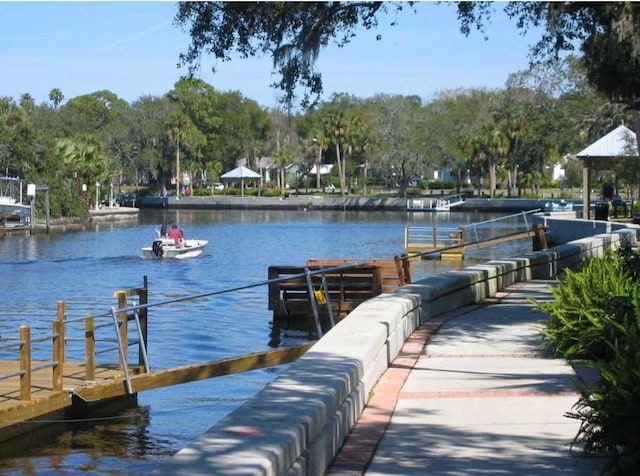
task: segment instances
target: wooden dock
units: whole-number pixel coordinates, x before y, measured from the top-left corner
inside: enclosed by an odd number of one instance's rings
[[[463,260],[466,251],[494,246],[511,241],[530,237],[534,237],[535,249],[547,249],[547,241],[544,227],[540,224],[530,229],[526,221],[526,216],[532,211],[498,218],[479,223],[475,223],[457,228],[447,227],[441,227],[436,224],[429,226],[406,223],[405,230],[405,249],[410,258],[415,259],[437,257],[443,260]],[[494,224],[505,219],[512,219],[516,217],[523,217],[525,221],[523,224],[524,230],[497,236],[482,238],[477,236],[477,227],[488,224]]]
[[[147,334],[147,282],[144,287],[114,292],[118,305],[113,312],[102,316],[87,316],[77,320],[66,319],[64,302],[58,302],[57,318],[52,322],[52,332],[44,336],[32,336],[30,326],[22,325],[17,336],[1,336],[0,350],[5,357],[15,352],[16,359],[0,361],[0,442],[6,441],[42,427],[55,420],[59,422],[85,416],[113,405],[118,408],[137,404],[137,392],[294,362],[312,346],[313,342],[295,346],[279,348],[230,358],[167,369],[151,371],[146,360]],[[85,357],[83,362],[74,362],[67,360],[67,340],[84,341]],[[32,360],[33,348],[37,346],[42,351],[53,357],[50,361]],[[128,299],[134,296],[138,303],[129,304]]]
[[[325,328],[332,326],[363,302],[384,292],[388,293],[401,286],[411,283],[412,265],[408,260],[396,256],[394,259],[332,260],[311,259],[303,266],[272,266],[268,267],[269,287],[269,301],[268,308],[273,311],[273,321],[285,327],[310,330],[314,324],[317,336],[322,337]]]
[[[411,256],[419,256],[426,253],[433,253],[441,250],[440,257],[443,259],[450,259],[463,260],[464,248],[459,247],[464,243],[465,237],[465,231],[464,227],[455,228],[451,227],[443,227],[436,224],[429,226],[407,224],[405,227],[405,251]]]

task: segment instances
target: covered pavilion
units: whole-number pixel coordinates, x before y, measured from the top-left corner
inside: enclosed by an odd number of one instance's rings
[[[627,160],[639,157],[636,138],[636,134],[622,124],[584,149],[573,157],[582,160],[583,164],[583,218],[590,219],[590,206],[591,170],[612,170],[617,163],[622,159]]]
[[[221,179],[228,181],[240,180],[241,184],[241,196],[244,197],[244,180],[252,180],[261,179],[261,175],[258,173],[244,166],[240,166],[220,176]]]

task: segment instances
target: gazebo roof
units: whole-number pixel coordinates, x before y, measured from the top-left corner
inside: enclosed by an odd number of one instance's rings
[[[260,178],[261,176],[260,174],[253,171],[244,166],[240,166],[220,176],[223,179],[245,179]]]
[[[625,126],[621,125],[575,155],[579,159],[612,159],[624,157],[638,157],[638,152],[636,138],[636,134]]]

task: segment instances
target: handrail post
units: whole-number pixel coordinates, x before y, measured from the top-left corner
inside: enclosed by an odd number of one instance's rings
[[[64,321],[58,319],[53,322],[53,359],[54,363],[53,370],[53,384],[52,386],[54,391],[61,391],[63,388],[64,364],[65,360],[65,325]]]
[[[121,338],[121,334],[119,330],[122,326],[120,325],[118,316],[115,307],[112,307],[112,314],[114,329],[118,343],[119,359],[119,368],[123,371],[127,388],[127,393],[132,395],[133,391],[129,376],[129,372],[128,365],[126,358],[126,347],[123,346],[123,342]]]
[[[19,362],[21,372],[20,379],[20,399],[23,401],[31,400],[31,348],[30,327],[25,325],[20,327],[20,364]]]
[[[85,363],[86,379],[91,381],[95,380],[96,359],[95,350],[95,320],[89,312],[85,320]]]
[[[408,246],[409,242],[409,230],[410,224],[408,223],[406,224],[405,225],[405,250]]]
[[[406,281],[403,264],[401,258],[397,255],[395,255],[394,258],[395,265],[396,267],[396,271],[398,275],[399,281],[400,286],[407,284]]]
[[[57,319],[59,320],[63,320],[65,319],[66,311],[66,305],[65,301],[61,301],[63,300],[57,302]]]
[[[148,279],[146,274],[143,279],[143,288],[138,292],[140,309],[138,310],[139,332],[142,342],[139,343],[138,364],[141,365],[145,365],[146,359],[144,356],[147,355],[148,348],[147,344],[148,328],[148,310],[147,306],[148,302]]]
[[[411,284],[412,282],[412,270],[411,265],[408,254],[403,254],[402,257],[402,263],[404,275],[404,284]]]
[[[323,335],[322,328],[316,303],[313,286],[311,273],[309,268],[305,266],[305,272],[308,291],[309,299],[311,303],[317,334],[320,339]]]
[[[62,300],[57,302],[57,315],[56,319],[62,322],[64,322],[64,321],[66,317],[66,302]],[[63,352],[59,357],[59,362],[62,363],[66,361],[66,352]],[[64,350],[64,341],[62,344]],[[55,357],[54,360],[56,360]]]
[[[121,309],[118,315],[118,327],[119,337],[122,348],[122,353],[120,365],[120,369],[122,370],[124,366],[128,366],[128,332],[127,311],[121,311],[127,307],[127,293],[124,291],[117,291],[116,295],[118,303],[118,308]]]
[[[322,275],[322,287],[325,297],[327,310],[332,328],[336,325],[335,317],[333,313],[333,308],[326,280],[326,275],[324,272]]]
[[[432,228],[433,232],[433,236],[432,237],[433,241],[433,245],[434,249],[437,248],[437,225],[435,224],[434,223]]]

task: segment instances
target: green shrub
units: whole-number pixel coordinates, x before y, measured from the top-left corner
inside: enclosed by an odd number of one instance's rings
[[[544,344],[549,345],[556,355],[569,359],[607,360],[611,351],[609,341],[616,327],[615,314],[606,314],[611,299],[620,296],[630,296],[636,287],[635,282],[628,275],[624,266],[624,261],[618,258],[613,252],[609,252],[602,258],[591,258],[578,273],[567,269],[565,277],[556,287],[551,290],[554,300],[546,302],[535,302],[537,308],[549,316],[546,328],[542,331]]]
[[[581,421],[579,432],[573,442],[583,446],[585,452],[595,455],[608,457],[604,472],[617,475],[631,475],[640,474],[640,333],[636,292],[633,299],[635,303],[617,307],[615,312],[621,315],[614,320],[622,320],[620,336],[608,343],[610,347],[611,359],[605,362],[593,362],[587,365],[596,370],[600,376],[598,383],[587,385],[579,384],[580,398],[568,416]]]
[[[543,341],[552,347],[555,353],[568,358],[586,359],[585,365],[596,370],[600,378],[596,383],[577,383],[581,398],[566,416],[580,421],[580,428],[573,443],[581,445],[588,454],[608,457],[603,473],[622,475],[640,474],[640,288],[637,284],[640,256],[627,246],[616,252],[607,252],[603,258],[593,258],[578,272],[567,271],[565,279],[552,290],[555,302],[535,302],[538,308],[549,315],[548,325],[543,331]]]
[[[422,190],[418,188],[412,187],[406,189],[406,196],[408,197],[412,197],[421,196],[422,194]]]
[[[281,190],[279,189],[274,188],[270,188],[268,189],[262,189],[261,194],[264,197],[276,197],[281,195]]]
[[[447,182],[440,180],[434,180],[429,182],[428,183],[428,188],[432,190],[443,189],[455,189],[456,187],[456,183],[454,182]]]
[[[629,244],[625,244],[619,249],[617,253],[623,263],[623,266],[628,276],[637,281],[640,279],[640,254],[632,249],[632,248]]]

